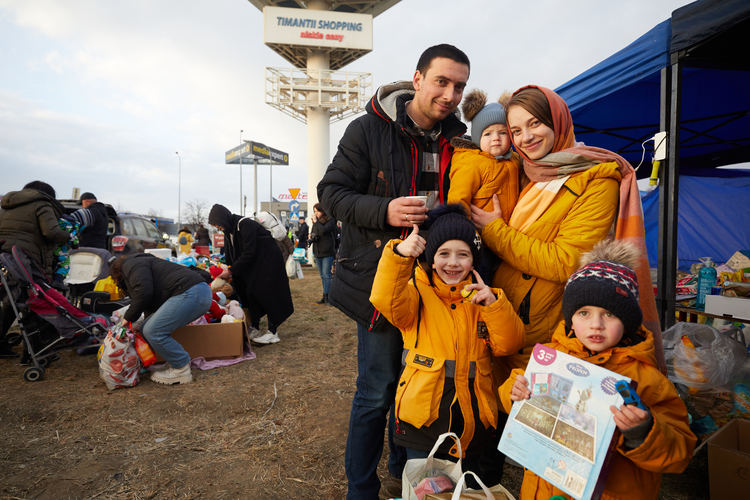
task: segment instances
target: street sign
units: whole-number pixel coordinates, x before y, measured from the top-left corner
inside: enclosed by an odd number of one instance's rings
[[[298,212],[301,203],[296,200],[291,200],[289,204],[289,211],[292,212]]]
[[[294,212],[289,215],[289,221],[294,223],[299,222],[299,214],[296,212]]]
[[[288,190],[292,198],[292,199],[296,199],[299,194],[300,190],[300,188],[289,188]]]

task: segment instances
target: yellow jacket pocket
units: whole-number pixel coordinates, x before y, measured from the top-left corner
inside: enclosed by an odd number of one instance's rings
[[[405,366],[398,384],[395,402],[397,418],[418,428],[429,425],[437,419],[442,395],[445,377],[444,367],[445,359],[420,354],[411,349],[405,359]]]

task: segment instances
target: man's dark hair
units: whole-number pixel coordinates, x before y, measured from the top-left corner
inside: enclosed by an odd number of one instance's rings
[[[466,54],[455,46],[448,44],[439,44],[428,48],[423,52],[418,61],[416,69],[423,74],[427,71],[433,59],[440,57],[450,59],[456,62],[467,65],[470,71],[470,61]]]
[[[56,192],[52,186],[44,182],[36,180],[38,181],[32,181],[26,184],[22,189],[33,189],[43,193],[54,199],[56,198]]]

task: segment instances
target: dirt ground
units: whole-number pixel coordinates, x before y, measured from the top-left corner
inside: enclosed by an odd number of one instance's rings
[[[258,359],[207,371],[194,371],[194,383],[181,386],[160,386],[145,378],[137,387],[109,392],[99,377],[95,356],[79,356],[68,350],[47,369],[43,380],[32,383],[23,381],[23,367],[15,360],[0,360],[0,498],[49,499],[82,498],[113,499],[182,498],[265,498],[345,498],[344,447],[356,376],[356,336],[353,322],[330,306],[313,304],[321,296],[321,284],[315,269],[305,268],[305,279],[291,281],[295,313],[279,330],[281,343],[254,348]],[[708,498],[705,447],[684,474],[665,477],[660,499]],[[515,496],[519,492],[522,470],[506,465],[503,483]],[[386,473],[381,461],[381,478]]]

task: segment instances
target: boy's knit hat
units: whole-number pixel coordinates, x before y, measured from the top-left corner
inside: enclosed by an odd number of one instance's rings
[[[639,303],[639,292],[637,276],[633,268],[638,263],[639,250],[632,244],[619,240],[613,241],[608,240],[597,243],[591,251],[583,255],[581,259],[582,266],[569,277],[563,295],[562,308],[567,332],[571,330],[572,324],[572,315],[583,306],[596,306],[608,310],[621,320],[624,325],[623,337],[634,334],[639,328],[642,322],[642,313]]]
[[[472,252],[475,269],[478,265],[481,239],[473,224],[469,219],[461,204],[449,204],[439,206],[429,211],[427,220],[423,227],[429,232],[426,239],[425,256],[427,264],[432,267],[437,249],[445,242],[451,240],[460,240],[466,242]]]
[[[486,104],[487,94],[478,89],[474,89],[466,95],[462,104],[462,112],[465,119],[471,122],[471,139],[474,144],[479,145],[483,131],[489,126],[495,124],[506,124],[506,112],[505,108],[502,104],[495,102]]]

